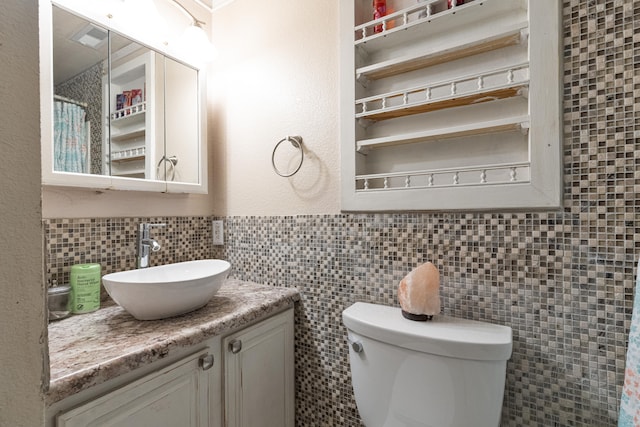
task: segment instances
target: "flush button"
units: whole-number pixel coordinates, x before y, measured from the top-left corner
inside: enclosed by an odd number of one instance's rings
[[[352,339],[352,338],[348,336],[347,339],[348,342],[351,346],[355,353],[361,353],[363,350],[363,345],[361,341]]]

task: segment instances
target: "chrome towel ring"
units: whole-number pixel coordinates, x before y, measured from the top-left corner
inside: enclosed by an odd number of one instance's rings
[[[178,160],[177,156],[174,156],[168,157],[164,154],[158,163],[156,169],[156,176],[158,177],[160,174],[160,167],[164,162],[169,163],[169,166],[171,170],[171,178],[169,181],[175,181],[176,166],[178,162]],[[165,180],[169,180],[167,178],[167,171],[165,171]]]
[[[280,140],[275,146],[272,155],[272,165],[274,170],[279,176],[284,177],[290,177],[297,173],[300,169],[302,165],[304,158],[304,153],[302,145],[302,136],[287,136]],[[286,141],[289,141],[293,147],[299,150],[300,154],[300,159],[299,163],[295,169],[290,173],[284,173],[280,171],[277,167],[275,163],[275,155],[277,150],[281,144]]]

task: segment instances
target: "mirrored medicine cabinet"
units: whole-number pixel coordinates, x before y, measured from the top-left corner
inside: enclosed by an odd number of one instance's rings
[[[46,4],[41,6],[41,23],[49,11],[51,26],[49,46],[43,45],[42,80],[43,144],[42,149],[43,185],[167,192],[206,193],[206,118],[204,103],[204,71],[175,59],[126,35],[120,27],[117,31],[48,0],[44,0]]]

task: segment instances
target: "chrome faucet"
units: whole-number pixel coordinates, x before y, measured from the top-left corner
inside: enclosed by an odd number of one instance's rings
[[[153,227],[163,227],[167,225],[163,223],[158,224],[144,223],[139,224],[137,243],[137,268],[147,268],[149,265],[150,252],[156,252],[161,249],[161,245],[154,239],[150,235],[150,229]]]

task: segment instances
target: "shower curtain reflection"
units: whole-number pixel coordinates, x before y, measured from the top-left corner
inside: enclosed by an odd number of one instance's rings
[[[86,121],[86,114],[85,109],[81,106],[73,103],[61,101],[54,101],[54,170],[65,172],[90,173],[90,122]]]

